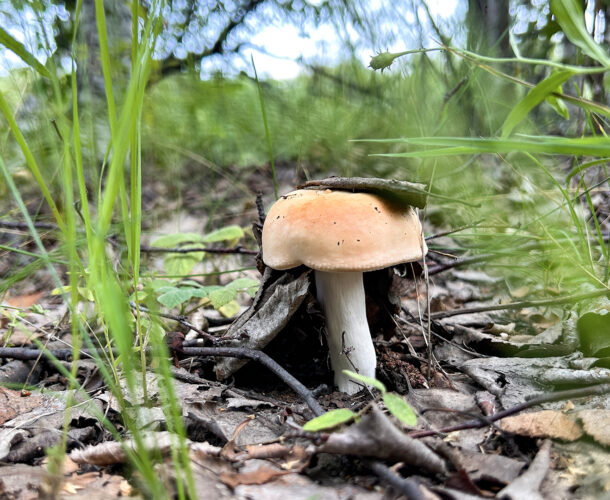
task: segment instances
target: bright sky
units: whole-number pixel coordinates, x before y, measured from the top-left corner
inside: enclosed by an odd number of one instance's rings
[[[263,50],[249,49],[244,50],[244,67],[238,68],[247,71],[250,67],[250,55],[254,57],[256,67],[259,74],[276,79],[288,79],[296,77],[303,68],[296,61],[300,56],[305,60],[317,59],[331,64],[337,62],[341,54],[333,53],[333,47],[339,46],[339,39],[333,28],[326,23],[316,28],[309,28],[307,37],[303,36],[298,28],[292,25],[287,24],[282,26],[269,26],[264,28],[251,39],[251,44]],[[460,0],[428,0],[429,9],[436,22],[454,16],[458,7]],[[407,50],[415,47],[407,47],[405,40],[388,47],[357,50],[357,56],[364,65],[368,65],[371,57],[377,52],[383,50],[388,50],[392,52]],[[419,19],[426,19],[426,14],[421,11]],[[378,1],[374,0],[371,4],[373,8]],[[203,72],[212,68],[202,68]],[[409,23],[415,19],[407,19]]]
[[[243,71],[251,72],[250,56],[253,56],[259,76],[277,79],[288,79],[296,77],[304,68],[295,61],[301,57],[306,60],[313,60],[331,65],[338,62],[341,55],[336,49],[339,45],[339,39],[333,27],[328,24],[323,24],[316,28],[312,26],[299,28],[291,24],[264,26],[250,41],[251,46],[243,50],[241,59],[237,58],[233,60],[236,72]],[[464,0],[428,0],[428,5],[436,23],[455,15],[457,10],[465,10]],[[387,47],[374,47],[356,50],[356,56],[367,66],[371,56],[380,51],[387,50],[394,52],[409,49],[409,33],[405,31],[398,37],[399,41]],[[26,14],[19,21],[19,25],[3,26],[11,35],[28,47],[28,24],[36,22],[34,16]],[[0,76],[5,75],[12,68],[23,66],[23,62],[9,51],[0,48]],[[226,62],[218,58],[205,59],[201,69],[202,78],[206,78],[214,71],[220,69],[227,71]],[[405,26],[404,22],[400,20],[385,27],[395,32]],[[371,0],[370,9],[377,9],[383,0]],[[64,19],[68,14],[60,4],[57,14]],[[0,25],[7,22],[7,17],[1,16]],[[416,19],[406,18],[407,25],[413,23]],[[426,15],[421,11],[419,18],[426,20]]]

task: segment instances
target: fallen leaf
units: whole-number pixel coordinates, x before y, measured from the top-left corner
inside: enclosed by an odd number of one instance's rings
[[[12,307],[21,308],[27,308],[37,303],[44,293],[43,291],[35,292],[35,293],[11,297],[4,301],[5,304]]]
[[[35,408],[39,407],[42,401],[42,397],[39,395],[31,395],[27,397],[23,397],[21,391],[17,391],[0,387],[0,424],[12,419],[19,415],[30,411]]]
[[[598,443],[604,446],[610,446],[610,410],[602,409],[590,409],[577,412],[577,417],[582,423],[585,432],[590,436]]]
[[[518,500],[522,499],[539,500],[543,500],[543,496],[539,493],[539,489],[550,467],[550,456],[551,442],[547,440],[541,446],[536,456],[526,471],[514,481],[504,488],[498,493],[497,497],[508,500]]]
[[[77,448],[70,453],[70,459],[76,463],[81,464],[106,465],[121,463],[125,463],[128,459],[125,449],[137,450],[136,444],[131,440],[127,440],[123,444],[112,441],[105,442],[97,445],[91,445],[81,450]],[[177,436],[168,432],[158,432],[146,435],[142,441],[142,447],[149,452],[156,451],[162,454],[169,454],[173,440],[177,440]],[[190,442],[187,438],[185,445],[190,446]]]
[[[280,476],[291,473],[291,471],[279,470],[263,465],[257,469],[249,472],[225,472],[221,473],[220,478],[225,484],[234,489],[236,487],[241,484],[250,485],[259,485],[264,484]]]
[[[103,471],[99,472],[90,472],[81,474],[73,473],[64,481],[60,498],[89,500],[100,499],[113,499],[131,495],[133,491],[130,485],[122,476],[109,474]]]
[[[436,473],[446,473],[446,467],[444,461],[433,451],[420,441],[409,437],[399,430],[377,407],[373,406],[370,413],[365,414],[357,423],[348,427],[344,431],[330,434],[326,442],[318,448],[319,452],[361,456],[365,456],[404,462],[420,469]]]
[[[582,437],[583,431],[573,415],[569,415],[556,410],[544,410],[536,412],[527,413],[505,418],[501,422],[501,427],[504,431],[531,437],[560,439],[567,441],[574,441]]]

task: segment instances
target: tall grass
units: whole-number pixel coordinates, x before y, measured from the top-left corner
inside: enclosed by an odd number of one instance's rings
[[[610,142],[606,130],[610,109],[606,104],[590,101],[579,95],[565,93],[562,87],[589,75],[610,70],[610,58],[587,32],[580,3],[574,0],[553,0],[551,9],[564,34],[591,59],[591,66],[579,66],[553,61],[519,57],[507,59],[486,57],[460,49],[445,47],[446,51],[470,66],[476,77],[482,72],[503,85],[511,85],[513,90],[501,95],[521,95],[487,137],[427,136],[423,134],[366,141],[394,149],[403,148],[398,152],[378,152],[375,156],[400,159],[418,159],[424,164],[433,160],[437,173],[435,178],[431,168],[426,175],[434,190],[447,191],[447,179],[456,180],[456,174],[463,178],[451,187],[481,206],[465,216],[472,221],[484,221],[472,230],[453,235],[465,244],[463,250],[470,253],[493,253],[498,257],[485,263],[488,268],[500,268],[500,273],[508,283],[517,278],[536,291],[572,292],[592,287],[609,290],[610,258],[608,235],[604,233],[593,202],[591,191],[608,185],[607,161],[610,156]],[[532,128],[531,113],[544,104],[550,105],[563,120],[582,113],[586,126],[578,136],[553,136]],[[547,69],[547,76],[536,85],[504,72],[504,68],[532,67]],[[507,175],[513,178],[513,187],[502,193],[480,187],[506,184]],[[591,185],[585,173],[596,168],[602,178]],[[561,161],[569,157],[571,168],[566,169]]]
[[[95,8],[108,116],[109,140],[103,173],[94,189],[88,190],[86,180],[89,175],[84,166],[80,105],[77,81],[80,62],[73,50],[69,86],[63,84],[64,75],[47,45],[49,57],[44,67],[7,33],[2,31],[2,41],[41,75],[52,99],[46,104],[46,111],[52,116],[57,127],[57,136],[47,144],[55,150],[49,156],[36,158],[15,117],[15,112],[0,92],[0,109],[25,161],[57,223],[63,247],[67,256],[70,297],[64,297],[70,308],[74,362],[70,373],[63,371],[70,381],[70,387],[87,397],[76,379],[76,369],[82,344],[95,349],[78,311],[79,287],[86,286],[93,294],[97,314],[106,338],[105,350],[110,364],[100,355],[95,356],[107,384],[119,402],[128,435],[136,444],[135,452],[126,449],[132,465],[141,477],[140,488],[147,496],[160,499],[166,496],[165,486],[155,471],[153,458],[146,447],[139,413],[130,409],[128,402],[137,398],[139,387],[143,387],[146,401],[146,357],[145,328],[138,314],[134,320],[128,305],[129,289],[138,290],[140,269],[141,195],[141,113],[152,61],[151,56],[160,24],[161,1],[152,2],[142,29],[138,28],[138,4],[133,2],[133,18],[131,72],[120,103],[115,100],[115,89],[123,82],[113,82],[103,0],[95,0]],[[168,358],[163,338],[155,334],[148,336],[148,343],[158,360],[157,369],[163,388],[161,396],[168,429],[177,436],[172,450],[178,498],[196,497],[184,442],[185,432],[180,409],[172,388]],[[128,249],[128,261],[115,270],[106,249],[106,241],[115,217],[122,226]],[[64,289],[23,203],[5,162],[0,159],[0,168],[39,248],[42,257],[55,277],[59,290]],[[53,176],[44,174],[39,166],[40,159],[46,163],[51,159],[59,160],[59,194],[49,184]],[[62,445],[50,454],[53,458],[51,471],[61,471],[61,457],[65,451],[70,415],[68,410],[65,419]],[[73,47],[76,47],[82,0],[78,0],[75,11]],[[101,419],[118,440],[123,438],[106,419]],[[75,193],[78,198],[82,220],[76,220]],[[129,191],[124,170],[126,159],[129,166]],[[126,263],[130,280],[124,280],[117,272],[127,272]],[[79,233],[81,225],[85,232],[84,245]],[[59,207],[55,201],[58,194],[62,200]],[[91,207],[90,198],[96,201]],[[120,387],[124,380],[126,389]],[[71,109],[71,120],[67,113]]]

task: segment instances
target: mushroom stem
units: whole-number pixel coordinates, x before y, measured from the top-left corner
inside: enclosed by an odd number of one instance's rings
[[[326,321],[327,339],[335,383],[341,391],[351,394],[358,392],[361,388],[341,371],[347,369],[369,377],[375,377],[376,356],[366,316],[366,306],[362,272],[325,272],[316,270],[315,275],[317,298],[323,309]]]

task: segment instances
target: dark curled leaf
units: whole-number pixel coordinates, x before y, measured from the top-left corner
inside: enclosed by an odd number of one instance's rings
[[[332,177],[320,180],[308,181],[297,188],[328,189],[353,190],[353,191],[370,192],[399,203],[421,208],[425,207],[427,200],[428,193],[425,185],[392,179],[367,178],[359,177]]]
[[[296,276],[290,273],[273,271],[267,267],[259,289],[249,309],[232,324],[223,339],[230,340],[224,345],[257,349],[262,349],[284,328],[294,313],[298,309],[309,292],[310,278],[310,269]],[[224,358],[218,362],[215,368],[216,375],[219,380],[226,379],[245,364],[246,360],[230,358]]]

